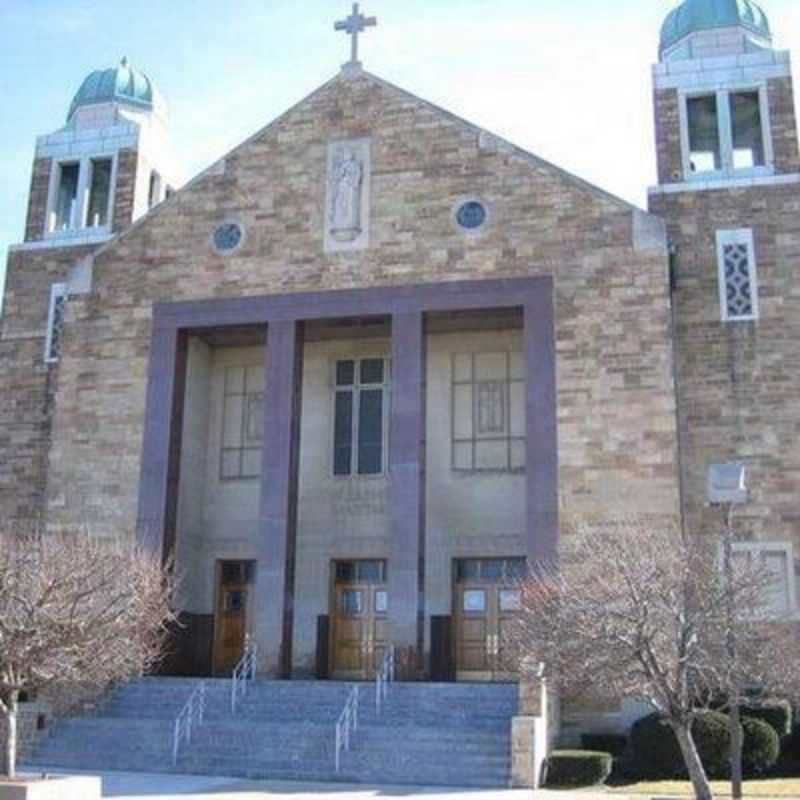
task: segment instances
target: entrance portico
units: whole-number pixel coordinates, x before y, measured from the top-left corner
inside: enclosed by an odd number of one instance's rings
[[[557,459],[552,279],[547,276],[521,279],[459,282],[154,305],[139,505],[139,536],[167,557],[176,543],[188,337],[197,333],[256,326],[266,331],[262,464],[260,476],[259,555],[256,566],[254,628],[263,673],[284,677],[292,676],[296,597],[299,465],[304,341],[308,326],[321,321],[385,317],[391,320],[392,393],[389,414],[388,474],[387,639],[405,654],[409,677],[426,674],[426,625],[430,615],[426,605],[426,426],[426,327],[431,319],[455,318],[458,312],[518,311],[523,319],[523,357],[527,377],[525,393],[525,557],[533,564],[555,557],[557,542]]]

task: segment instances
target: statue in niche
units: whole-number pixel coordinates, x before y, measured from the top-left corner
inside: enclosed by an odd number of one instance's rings
[[[332,185],[330,215],[330,233],[333,238],[341,242],[353,242],[362,234],[362,189],[364,177],[364,168],[354,148],[343,146],[336,150],[332,162],[330,181]]]

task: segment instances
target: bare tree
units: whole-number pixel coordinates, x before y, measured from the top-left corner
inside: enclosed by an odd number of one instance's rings
[[[128,542],[93,539],[84,534],[32,534],[0,533],[0,722],[5,722],[5,775],[15,776],[17,756],[17,718],[20,693],[53,692],[63,687],[73,694],[101,693],[112,683],[146,671],[160,658],[173,616],[172,607],[174,585],[169,570],[157,559]]]
[[[534,657],[545,664],[551,679],[568,698],[600,693],[608,699],[646,701],[674,732],[698,800],[712,798],[710,785],[692,735],[693,721],[717,698],[734,687],[753,686],[790,688],[797,685],[786,662],[797,661],[798,648],[795,637],[788,641],[780,625],[765,624],[768,576],[757,563],[739,563],[725,577],[717,538],[684,536],[677,524],[630,519],[604,525],[584,525],[564,536],[559,566],[541,567],[522,584],[522,610],[512,634],[517,657]],[[729,635],[735,628],[736,658],[730,659]],[[738,703],[740,694],[729,697]]]

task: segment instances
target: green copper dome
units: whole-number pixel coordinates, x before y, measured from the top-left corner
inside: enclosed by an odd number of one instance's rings
[[[689,34],[708,29],[735,27],[745,28],[761,38],[771,40],[770,28],[766,15],[754,0],[685,0],[668,15],[662,27],[661,33],[660,50],[661,54]]]
[[[117,67],[93,72],[85,79],[72,102],[68,116],[68,122],[78,108],[103,103],[116,102],[147,110],[153,110],[157,97],[157,91],[148,76],[130,66],[127,58],[123,58]]]

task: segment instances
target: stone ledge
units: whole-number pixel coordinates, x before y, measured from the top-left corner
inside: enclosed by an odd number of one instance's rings
[[[38,777],[29,777],[14,781],[0,780],[0,800],[100,800],[102,796],[102,781],[100,777],[88,776],[59,776],[45,779]]]

